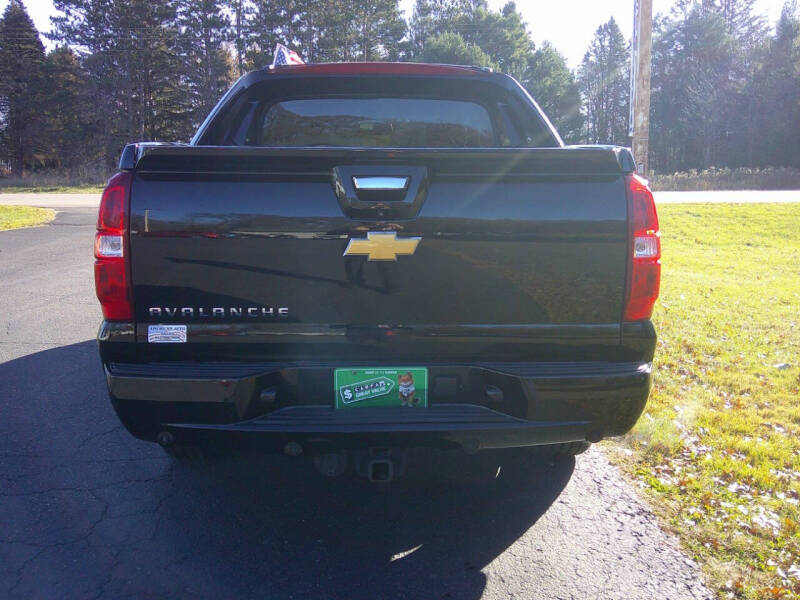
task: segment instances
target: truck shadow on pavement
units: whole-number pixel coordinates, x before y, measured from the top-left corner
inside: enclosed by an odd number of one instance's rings
[[[415,454],[407,475],[391,484],[373,484],[351,476],[328,480],[315,472],[307,460],[273,456],[227,456],[196,464],[181,464],[165,456],[158,447],[133,439],[118,423],[108,401],[94,342],[89,341],[27,355],[0,365],[0,391],[5,413],[0,423],[0,516],[0,597],[52,597],[67,594],[72,597],[332,598],[480,598],[487,586],[487,575],[480,571],[517,541],[553,505],[573,474],[574,459],[538,463],[516,452],[481,453],[472,456],[427,452]],[[492,577],[524,582],[543,549],[529,538],[490,569]],[[501,583],[513,595],[513,581]]]

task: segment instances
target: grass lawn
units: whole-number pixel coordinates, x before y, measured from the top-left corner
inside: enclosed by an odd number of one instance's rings
[[[0,205],[0,231],[40,225],[51,221],[54,217],[56,212],[51,209],[23,206],[6,206]]]
[[[103,190],[103,185],[96,185],[88,184],[86,185],[40,185],[0,187],[0,195],[4,194],[19,193],[95,193],[100,194]]]
[[[666,205],[659,208],[663,247],[662,293],[654,316],[659,338],[655,363],[655,384],[645,413],[631,435],[607,446],[613,458],[637,480],[668,527],[679,535],[689,551],[704,564],[709,583],[724,598],[800,598],[800,205]]]

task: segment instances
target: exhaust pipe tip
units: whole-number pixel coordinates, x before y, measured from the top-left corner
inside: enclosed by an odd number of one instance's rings
[[[287,442],[284,447],[283,450],[286,455],[293,457],[298,457],[303,453],[303,449],[301,445],[297,442]]]
[[[165,448],[170,447],[174,442],[174,438],[171,433],[166,431],[162,431],[157,434],[156,440],[158,444]]]

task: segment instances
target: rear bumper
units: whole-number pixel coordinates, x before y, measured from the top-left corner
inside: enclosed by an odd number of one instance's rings
[[[363,446],[497,448],[593,440],[627,433],[643,411],[651,385],[651,362],[487,363],[428,365],[433,384],[429,409],[399,408],[334,410],[332,377],[333,363],[246,364],[242,363],[104,363],[112,403],[126,427],[137,437],[153,440],[159,431],[170,431],[179,442],[245,445],[276,451],[289,441],[322,448]],[[486,384],[503,389],[504,401],[492,403],[483,394]],[[448,381],[451,385],[437,388],[436,381]]]
[[[307,446],[333,448],[374,446],[397,447],[457,447],[471,449],[524,446],[582,440],[586,438],[587,422],[538,422],[515,418],[478,405],[453,404],[433,406],[427,409],[398,408],[339,410],[325,406],[288,407],[249,421],[221,425],[169,424],[165,428],[178,438],[199,442],[223,442],[236,440],[237,444],[245,443],[252,446],[277,449],[287,442],[295,441]]]

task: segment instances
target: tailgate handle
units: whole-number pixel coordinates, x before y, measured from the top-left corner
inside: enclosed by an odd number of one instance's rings
[[[382,164],[340,165],[332,168],[331,181],[340,206],[345,216],[357,219],[409,219],[417,216],[427,195],[428,187],[428,171],[426,167],[414,165]]]
[[[371,191],[375,192],[382,191],[393,191],[391,192],[405,191],[408,187],[410,181],[410,177],[374,176],[352,176],[353,184],[356,191]]]

